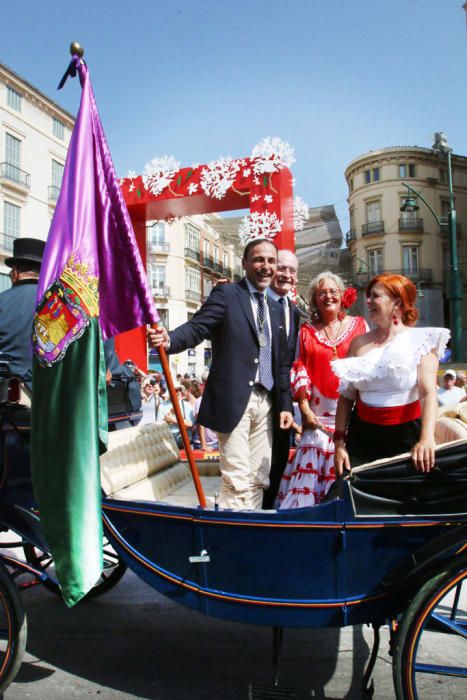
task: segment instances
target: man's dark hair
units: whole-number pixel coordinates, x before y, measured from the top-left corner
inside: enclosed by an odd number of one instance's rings
[[[17,271],[19,273],[24,273],[39,274],[40,270],[41,263],[37,262],[29,261],[15,261],[13,266]]]
[[[276,245],[272,240],[264,238],[257,238],[249,241],[244,250],[242,260],[247,260],[250,250],[257,245],[263,243],[268,243],[272,245],[276,249],[276,253],[278,253],[278,249]]]

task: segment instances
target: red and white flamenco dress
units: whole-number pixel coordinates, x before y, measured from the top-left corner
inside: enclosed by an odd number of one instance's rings
[[[312,506],[322,501],[335,479],[333,463],[334,459],[334,444],[332,438],[334,430],[339,383],[330,366],[332,360],[345,357],[351,342],[355,336],[367,332],[368,328],[366,321],[360,317],[353,317],[348,325],[335,341],[328,338],[323,331],[318,331],[310,324],[305,324],[301,327],[299,341],[299,358],[292,364],[291,377],[292,395],[296,401],[299,389],[306,388],[306,395],[311,409],[326,429],[308,429],[304,430],[292,461],[287,464],[281,480],[275,506],[284,509]]]

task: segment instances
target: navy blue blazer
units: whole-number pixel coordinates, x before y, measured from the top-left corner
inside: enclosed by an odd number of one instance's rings
[[[0,294],[0,351],[7,354],[11,357],[10,368],[12,373],[22,378],[26,385],[31,389],[32,383],[32,329],[38,281],[37,279],[27,279],[20,281],[14,286]]]
[[[189,321],[170,332],[170,355],[197,346],[202,340],[210,339],[212,343],[212,363],[202,398],[198,419],[201,425],[222,433],[229,433],[237,426],[246,409],[255,381],[259,359],[259,345],[249,291],[245,279],[237,283],[218,285],[214,287],[208,299]],[[290,366],[285,329],[282,322],[282,312],[279,304],[268,297],[268,303],[272,335],[272,368],[274,380],[273,401],[276,415],[281,411],[292,411],[290,388]]]
[[[289,306],[290,318],[290,322],[289,335],[287,341],[289,354],[289,358],[291,363],[295,360],[297,338],[300,325],[300,314],[298,310],[296,305],[287,297],[286,302]]]

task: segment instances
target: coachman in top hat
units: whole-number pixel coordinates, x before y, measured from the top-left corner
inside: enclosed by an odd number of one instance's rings
[[[37,287],[41,262],[46,242],[33,238],[18,238],[14,240],[13,255],[5,260],[5,265],[11,268],[10,275],[12,287],[0,294],[0,352],[8,356],[11,372],[22,379],[26,388],[30,390],[32,385],[32,356],[31,339],[32,325],[35,309]]]

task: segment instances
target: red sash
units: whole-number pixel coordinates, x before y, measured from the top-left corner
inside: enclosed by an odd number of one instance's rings
[[[364,403],[358,397],[357,402],[357,414],[360,419],[368,423],[383,425],[395,425],[411,421],[420,417],[421,413],[421,408],[419,400],[406,405],[399,406],[377,407],[370,406]]]

